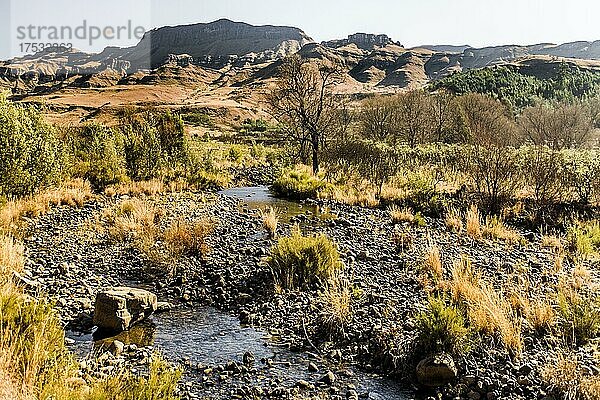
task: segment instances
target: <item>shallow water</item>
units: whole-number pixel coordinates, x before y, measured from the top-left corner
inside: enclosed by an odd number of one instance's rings
[[[100,350],[114,339],[143,346],[152,345],[171,361],[190,360],[193,365],[215,366],[231,360],[241,362],[245,352],[250,351],[255,355],[257,365],[261,365],[260,360],[265,357],[273,360],[273,368],[261,370],[261,374],[255,378],[260,381],[265,376],[272,378],[279,378],[283,383],[291,386],[301,379],[314,383],[324,372],[312,373],[308,371],[307,366],[310,361],[316,361],[315,356],[309,353],[295,353],[285,348],[277,346],[268,335],[255,329],[240,326],[238,319],[208,306],[192,309],[184,308],[153,316],[150,320],[136,326],[130,331],[121,334],[114,338],[100,340],[95,342],[91,334],[83,335],[69,332],[68,337],[76,341],[72,348],[81,358],[95,350]],[[353,377],[347,379],[356,386],[359,394],[368,394],[368,399],[395,399],[404,400],[412,398],[401,386],[392,380],[371,375],[358,371],[354,371]],[[201,381],[201,372],[191,372],[185,377],[192,381]]]
[[[331,218],[336,218],[326,210],[322,209],[317,205],[292,201],[276,197],[267,186],[258,186],[254,187],[242,187],[227,189],[218,193],[241,200],[241,207],[253,210],[263,210],[269,207],[273,207],[277,213],[280,219],[284,222],[289,222],[290,218],[303,214],[307,214],[316,216],[322,219]]]
[[[167,313],[154,315],[148,320],[115,337],[95,341],[91,334],[66,333],[68,337],[75,340],[72,349],[81,358],[95,351],[104,351],[115,339],[127,344],[135,344],[139,346],[153,346],[172,362],[187,360],[194,366],[210,367],[223,364],[232,360],[242,362],[243,355],[248,351],[254,354],[259,372],[236,383],[243,385],[252,384],[259,386],[274,378],[289,388],[301,379],[313,383],[324,374],[324,370],[314,373],[308,371],[308,362],[318,363],[317,356],[311,353],[296,353],[278,345],[268,334],[257,329],[241,326],[237,318],[210,307],[191,308],[178,308]],[[241,200],[240,208],[254,210],[274,207],[282,221],[289,222],[290,218],[303,214],[318,217],[318,219],[305,219],[306,224],[317,223],[321,220],[336,219],[333,215],[313,204],[305,204],[277,198],[265,186],[236,188],[225,190],[219,193]],[[342,395],[346,384],[353,383],[361,399],[374,399],[407,400],[415,397],[393,380],[352,369],[351,376],[343,378]],[[227,382],[228,387],[207,387],[199,385],[199,394],[213,398],[229,398],[227,392],[236,381]],[[202,383],[202,373],[193,369],[184,376],[187,382]],[[266,368],[260,359],[272,359],[272,368]],[[332,365],[333,372],[340,370]]]

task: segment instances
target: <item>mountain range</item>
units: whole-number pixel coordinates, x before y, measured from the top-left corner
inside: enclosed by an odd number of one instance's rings
[[[269,65],[292,53],[298,53],[303,57],[327,59],[338,64],[347,70],[349,83],[359,91],[391,90],[418,87],[457,71],[507,64],[523,65],[532,70],[561,62],[571,62],[583,68],[600,69],[600,41],[567,43],[558,45],[547,43],[526,46],[514,45],[474,48],[469,46],[427,45],[407,49],[384,34],[378,35],[361,33],[350,35],[346,38],[316,43],[299,28],[279,26],[258,26],[222,19],[214,22],[159,28],[147,32],[136,46],[125,48],[109,47],[97,54],[90,54],[71,49],[51,49],[0,63],[0,83],[16,92],[46,92],[65,85],[76,87],[101,87],[156,79],[156,71],[169,66],[184,68],[199,68],[219,72],[227,77],[238,73],[264,78]],[[212,76],[212,72],[199,74]]]

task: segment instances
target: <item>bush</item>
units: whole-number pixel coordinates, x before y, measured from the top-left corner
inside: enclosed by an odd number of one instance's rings
[[[566,338],[577,343],[585,343],[596,336],[600,331],[600,299],[597,295],[591,294],[587,296],[582,295],[571,288],[561,287],[558,295],[559,313],[563,320],[563,331]]]
[[[580,222],[575,224],[568,229],[567,239],[567,245],[570,251],[575,254],[581,256],[587,256],[597,252],[600,247],[600,222],[596,221],[593,221],[585,223]]]
[[[64,160],[64,151],[53,127],[44,122],[42,114],[32,106],[17,105],[7,101],[5,96],[0,93],[0,172],[0,194],[9,197],[30,195],[40,188],[58,182],[61,177]]]
[[[316,198],[320,190],[325,187],[325,182],[310,173],[308,168],[298,168],[286,171],[273,183],[272,189],[277,195],[289,198],[297,199]]]
[[[131,178],[137,180],[146,180],[167,175],[179,167],[189,164],[189,153],[185,139],[183,122],[180,117],[175,116],[168,111],[160,111],[150,109],[139,112],[128,111],[121,120],[122,131],[124,136],[126,161],[128,173]]]
[[[195,222],[189,222],[179,219],[172,224],[164,233],[163,237],[165,242],[169,247],[175,256],[187,255],[203,257],[207,255],[210,248],[206,242],[206,238],[214,229],[214,223],[207,220],[202,220]]]
[[[120,133],[98,124],[91,124],[79,129],[70,131],[66,138],[69,143],[73,157],[72,175],[87,180],[96,190],[101,190],[110,185],[120,183],[127,179],[127,175],[124,146],[123,137]]]
[[[209,128],[213,128],[214,124],[209,115],[197,112],[186,113],[181,115],[182,120],[193,125],[206,127]]]
[[[290,237],[280,238],[276,246],[272,248],[271,253],[267,260],[277,284],[284,288],[291,289],[305,287],[328,280],[343,267],[338,250],[333,242],[324,235],[320,235],[312,237],[303,236],[297,227]]]
[[[437,297],[429,297],[428,310],[417,315],[416,320],[419,346],[426,352],[438,352],[443,351],[458,354],[466,352],[468,348],[469,330],[466,325],[465,320],[459,309],[455,307],[447,305],[444,299]]]

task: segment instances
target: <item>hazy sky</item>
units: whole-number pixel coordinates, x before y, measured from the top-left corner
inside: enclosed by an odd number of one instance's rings
[[[224,18],[256,24],[286,25],[299,27],[317,41],[340,38],[356,32],[385,33],[408,47],[424,44],[466,44],[478,47],[502,44],[530,44],[542,42],[560,43],[579,40],[600,40],[600,1],[588,0],[497,0],[367,0],[353,1],[331,0],[302,0],[293,1],[271,0],[64,0],[0,0],[0,59],[26,54],[23,47],[27,42],[50,41],[47,37],[39,39],[29,34],[24,37],[22,28],[29,26],[69,26],[74,29],[84,21],[95,27],[116,27],[130,24],[148,29],[159,26],[207,22]],[[132,46],[140,39],[130,35],[119,39],[89,41],[89,36],[81,40],[72,37],[73,46],[86,51],[99,51],[105,46]]]
[[[386,33],[407,46],[415,46],[421,44],[468,44],[474,46],[485,46],[497,44],[529,44],[541,42],[563,42],[579,40],[600,40],[600,2],[596,0],[427,0],[362,0],[358,1],[322,0],[287,1],[267,0],[259,1],[237,0],[168,0],[169,7],[161,7],[161,13],[153,13],[154,25],[185,22],[208,21],[223,17],[258,24],[282,24],[300,27],[317,41],[342,37],[358,31]],[[156,5],[165,4],[163,0],[154,0]]]

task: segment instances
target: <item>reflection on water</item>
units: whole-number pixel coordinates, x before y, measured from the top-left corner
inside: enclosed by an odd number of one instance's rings
[[[241,200],[242,202],[241,206],[252,210],[263,209],[268,207],[272,207],[276,210],[279,217],[283,222],[289,222],[290,218],[303,214],[307,214],[316,216],[322,219],[332,219],[336,218],[326,210],[321,209],[318,205],[292,201],[275,197],[268,187],[264,186],[259,186],[255,187],[243,187],[233,188],[221,191],[221,194]]]

